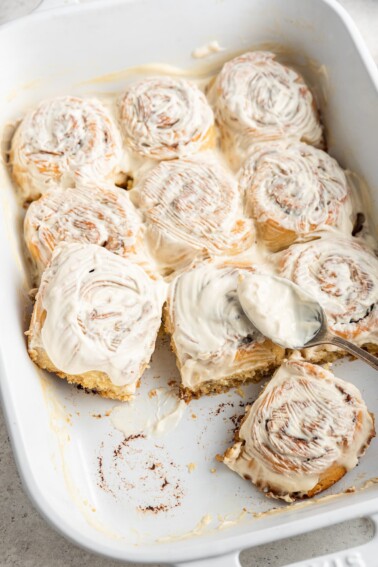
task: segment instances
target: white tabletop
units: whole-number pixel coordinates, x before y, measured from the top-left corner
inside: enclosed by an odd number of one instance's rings
[[[94,556],[76,547],[50,528],[34,509],[23,491],[18,475],[7,435],[3,418],[0,412],[0,501],[1,505],[0,524],[0,567],[118,567],[121,563]],[[293,562],[358,545],[369,540],[373,533],[373,528],[369,521],[362,518],[301,536],[280,541],[243,552],[241,558],[244,567],[279,567]],[[345,6],[357,23],[373,55],[378,64],[378,0],[338,0]],[[80,0],[44,0],[39,10],[67,3],[78,3]],[[5,3],[21,5],[28,0],[0,0],[0,4]],[[162,567],[153,564],[149,567]],[[126,564],[130,567],[135,564]]]

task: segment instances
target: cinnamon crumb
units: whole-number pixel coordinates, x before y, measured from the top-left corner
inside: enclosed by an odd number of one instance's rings
[[[122,452],[122,449],[127,446],[130,441],[138,439],[144,439],[146,435],[141,434],[137,434],[135,435],[131,435],[123,440],[116,448],[113,452],[113,457],[116,458],[120,456]]]
[[[157,506],[154,506],[150,505],[143,507],[138,507],[138,510],[142,512],[151,512],[155,514],[156,514],[162,511],[167,511],[168,509],[167,505],[161,504]]]
[[[157,390],[155,389],[151,389],[153,390],[150,390],[148,394],[150,398],[152,398],[156,396],[157,394]]]
[[[197,415],[193,413],[191,415],[192,419],[197,419]]]
[[[217,469],[215,468],[211,468],[210,471],[212,474],[216,473]]]

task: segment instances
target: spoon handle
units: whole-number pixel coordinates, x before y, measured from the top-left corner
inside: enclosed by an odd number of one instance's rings
[[[329,334],[330,343],[343,349],[349,353],[362,360],[368,364],[376,370],[378,370],[378,357],[371,354],[361,348],[346,340],[338,336],[331,334]]]

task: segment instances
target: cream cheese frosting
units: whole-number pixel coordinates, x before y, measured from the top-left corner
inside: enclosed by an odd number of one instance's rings
[[[168,311],[173,343],[179,363],[183,386],[195,391],[203,382],[221,380],[235,374],[246,372],[252,373],[257,369],[276,362],[280,355],[264,339],[244,314],[237,296],[237,282],[240,275],[249,271],[234,265],[218,266],[210,263],[201,265],[179,276],[171,285],[168,297]]]
[[[120,121],[126,142],[131,149],[140,154],[155,159],[171,159],[190,155],[200,150],[204,145],[211,144],[212,129],[214,122],[213,112],[201,90],[192,82],[181,78],[161,77],[147,78],[130,85],[119,101],[119,107]]]
[[[24,200],[34,200],[49,189],[58,185],[65,187],[73,186],[78,176],[97,181],[109,178],[116,170],[122,155],[121,137],[107,109],[97,99],[83,99],[71,96],[63,96],[42,102],[36,109],[29,112],[24,118],[17,129],[12,141],[10,160],[13,174]]]
[[[176,267],[199,256],[208,255],[234,255],[251,246],[254,241],[254,223],[243,215],[242,204],[237,184],[233,176],[215,158],[207,156],[160,163],[143,177],[132,192],[134,201],[145,216],[148,226],[150,244],[155,256],[164,264]]]
[[[239,150],[245,150],[251,143],[287,137],[303,141],[316,146],[322,146],[322,131],[312,93],[296,71],[279,63],[273,53],[262,51],[256,51],[243,54],[227,62],[223,67],[215,82],[213,97],[215,101],[215,112],[217,120],[226,130],[222,134]]]
[[[244,312],[257,329],[266,337],[281,346],[294,349],[302,347],[317,334],[321,325],[321,308],[319,304],[312,296],[290,281],[285,279],[269,275],[250,273],[246,273],[239,277],[237,291],[239,300]]]
[[[334,466],[341,467],[347,471],[356,466],[359,458],[364,452],[371,439],[375,435],[373,419],[355,386],[337,378],[330,372],[306,362],[293,361],[282,364],[255,403],[249,408],[239,431],[239,441],[227,452],[224,461],[227,466],[242,476],[248,478],[262,490],[275,497],[291,500],[305,495],[316,487],[324,474]]]
[[[351,235],[353,227],[352,201],[345,173],[334,159],[326,153],[307,144],[285,140],[254,145],[239,175],[240,188],[244,195],[246,212],[255,219],[261,229],[261,237],[269,242],[277,240],[275,247],[279,247],[280,239],[285,243],[288,238],[282,237],[282,233],[291,231],[293,240],[301,236],[330,227],[335,227],[347,234]]]
[[[327,236],[309,243],[296,244],[276,256],[275,260],[280,276],[289,279],[313,296],[320,304],[326,313],[328,325],[333,332],[351,341],[360,346],[370,343],[378,343],[378,259],[366,246],[354,239]]]
[[[37,298],[46,314],[40,333],[33,337],[29,348],[42,347],[56,368],[65,374],[75,375],[95,370],[106,373],[112,383],[118,386],[130,385],[133,391],[141,373],[148,363],[154,348],[156,337],[160,326],[162,308],[166,294],[166,284],[154,276],[150,276],[143,268],[127,259],[116,255],[97,245],[85,244],[59,244],[54,252],[51,263],[44,273]]]
[[[50,190],[39,199],[30,204],[25,216],[24,225],[24,238],[32,259],[36,265],[40,276],[47,265],[56,246],[61,242],[72,242],[96,244],[122,256],[126,256],[136,252],[141,240],[142,230],[141,218],[131,201],[127,192],[108,183],[86,184],[73,188],[65,189],[60,187]]]

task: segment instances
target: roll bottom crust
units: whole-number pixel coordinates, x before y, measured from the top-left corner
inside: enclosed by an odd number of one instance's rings
[[[70,384],[75,384],[87,390],[91,390],[105,398],[115,399],[123,401],[129,400],[132,396],[135,390],[135,384],[120,386],[113,384],[107,374],[103,372],[94,370],[76,375],[67,374],[59,370],[52,362],[43,347],[32,346],[34,338],[40,336],[46,315],[45,311],[37,301],[34,308],[29,330],[26,334],[28,338],[28,352],[31,359],[34,363],[42,369],[54,373],[59,377],[67,380]],[[148,364],[140,366],[140,378]],[[137,386],[140,385],[138,380]]]
[[[133,393],[130,389],[130,385],[126,386],[117,386],[113,384],[106,373],[98,371],[92,371],[77,375],[72,375],[66,374],[58,370],[53,364],[45,352],[43,348],[29,348],[28,353],[33,362],[42,369],[54,373],[60,378],[67,380],[68,383],[77,385],[94,393],[98,393],[101,397],[123,401],[129,401],[132,397]],[[148,365],[141,367],[140,374],[141,376]],[[136,386],[139,387],[139,380]]]
[[[254,485],[268,497],[275,499],[284,500],[290,502],[294,500],[298,500],[310,498],[326,490],[336,483],[347,473],[346,467],[334,464],[320,475],[318,483],[310,490],[305,493],[293,493],[289,495],[281,491],[278,487],[268,483],[263,483],[255,482]],[[230,447],[226,451],[221,459],[226,465],[228,460],[233,458],[234,452],[234,447]],[[252,482],[252,477],[245,473],[244,479]]]
[[[96,245],[60,243],[54,252],[51,263],[44,272],[41,285],[37,294],[28,332],[28,351],[31,359],[40,367],[86,389],[95,391],[103,397],[125,401],[130,399],[139,385],[140,379],[149,363],[161,322],[161,311],[165,296],[165,284],[136,264]],[[145,345],[144,351],[139,345]],[[130,331],[133,326],[134,336]]]
[[[192,389],[181,384],[180,389],[180,394],[183,399],[188,402],[193,399],[197,399],[204,395],[209,395],[222,393],[226,392],[232,388],[237,388],[247,383],[256,383],[274,371],[282,361],[284,353],[282,348],[267,340],[260,345],[257,345],[254,353],[248,352],[244,349],[239,349],[235,357],[236,364],[244,358],[252,360],[258,356],[259,352],[265,356],[269,353],[269,360],[257,367],[246,370],[237,370],[229,375],[216,380],[211,380],[200,383],[196,389]],[[172,350],[176,357],[176,364],[181,374],[181,364],[173,337],[174,326],[169,316],[169,311],[166,304],[163,311],[164,330],[171,338],[170,342]]]

